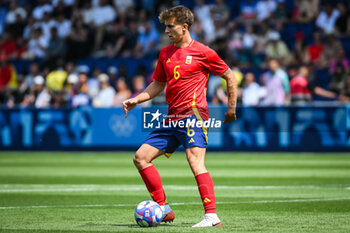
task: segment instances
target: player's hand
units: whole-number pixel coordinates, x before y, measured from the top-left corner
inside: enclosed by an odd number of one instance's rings
[[[234,111],[229,111],[225,113],[225,117],[224,124],[226,123],[230,123],[231,122],[236,121],[236,112]]]
[[[125,119],[128,115],[128,113],[129,111],[137,106],[138,102],[135,98],[133,98],[131,99],[126,100],[122,103],[123,107],[123,111],[124,111],[126,115],[125,114]]]

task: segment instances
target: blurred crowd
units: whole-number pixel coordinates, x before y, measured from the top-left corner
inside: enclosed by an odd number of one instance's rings
[[[156,65],[156,59],[161,49],[170,43],[157,17],[162,10],[180,4],[189,4],[195,15],[195,21],[191,28],[191,34],[194,39],[210,46],[230,65],[238,80],[239,86],[239,102],[244,105],[276,106],[294,104],[311,104],[315,97],[344,102],[350,101],[350,84],[349,51],[344,47],[343,40],[350,39],[350,1],[294,0],[250,0],[234,1],[216,0],[206,1],[202,0],[184,1],[135,0],[0,0],[0,102],[3,107],[76,107],[90,105],[98,107],[120,106],[124,100],[140,93],[152,80],[152,74],[139,66],[135,75],[129,75],[125,68],[112,65],[105,69],[80,64],[81,59],[92,58],[96,59],[103,58],[116,59],[120,58],[151,59]],[[217,77],[211,77],[208,89],[208,100],[214,104],[227,104],[225,81]],[[31,61],[27,69],[19,73],[13,62],[20,60]],[[163,95],[153,100],[153,104],[166,104]],[[298,24],[292,34],[286,34],[286,28]],[[324,71],[328,80],[320,80]]]

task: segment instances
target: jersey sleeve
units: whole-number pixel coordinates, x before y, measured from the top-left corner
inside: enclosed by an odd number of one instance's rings
[[[229,69],[228,65],[223,61],[213,49],[209,48],[205,51],[206,57],[207,57],[206,62],[204,65],[209,71],[215,75],[220,75],[222,74]]]
[[[162,52],[159,56],[159,57],[155,71],[153,74],[153,75],[152,79],[160,82],[165,82],[167,81],[166,74],[164,70],[162,58]]]

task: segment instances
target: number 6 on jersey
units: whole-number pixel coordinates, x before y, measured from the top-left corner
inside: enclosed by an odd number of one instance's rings
[[[177,72],[177,68],[180,68],[180,65],[178,65],[174,67],[174,77],[176,80],[180,78],[180,74],[178,70]]]

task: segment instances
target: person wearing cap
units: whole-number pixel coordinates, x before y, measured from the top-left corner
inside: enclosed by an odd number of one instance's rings
[[[34,104],[36,108],[45,108],[49,106],[51,99],[51,97],[46,87],[45,86],[45,79],[40,75],[39,75],[34,78],[34,85],[33,89],[35,98],[36,96]]]
[[[285,42],[281,40],[280,35],[277,31],[270,31],[267,36],[268,38],[268,43],[265,50],[265,55],[266,53],[267,58],[271,58],[279,60],[283,65],[288,65],[290,61],[291,57],[291,54]]]
[[[77,91],[76,88],[79,81],[79,78],[77,74],[73,73],[71,74],[69,74],[67,78],[67,82],[65,88],[66,92],[67,90],[68,96],[69,97],[75,95]]]
[[[113,87],[110,86],[109,82],[109,78],[107,74],[103,73],[102,73],[98,75],[98,79],[100,87],[100,90],[98,94],[93,100],[93,106],[98,107],[111,107],[113,104],[113,100],[115,95],[115,91]]]

